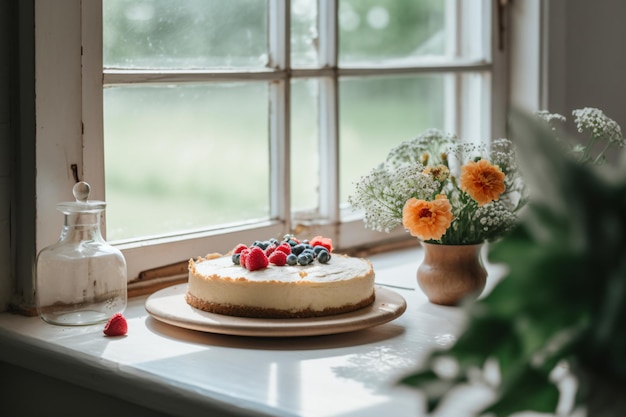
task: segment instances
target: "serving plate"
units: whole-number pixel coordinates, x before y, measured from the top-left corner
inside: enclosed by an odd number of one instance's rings
[[[174,326],[199,331],[231,335],[267,337],[283,337],[325,335],[354,331],[380,325],[393,320],[402,315],[406,309],[406,301],[401,295],[387,288],[375,286],[376,299],[372,305],[352,312],[322,317],[283,319],[267,319],[238,317],[206,312],[188,305],[184,298],[187,288],[187,284],[178,284],[158,291],[149,296],[145,303],[145,308],[151,316],[158,320]]]

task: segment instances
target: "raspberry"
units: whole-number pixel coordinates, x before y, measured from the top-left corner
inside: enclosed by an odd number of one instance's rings
[[[252,247],[249,252],[246,256],[245,261],[245,266],[248,270],[252,271],[266,268],[269,264],[269,260],[262,249],[257,247]]]
[[[232,253],[235,254],[241,253],[244,249],[247,249],[247,246],[244,244],[239,243],[233,250]]]
[[[284,266],[287,262],[287,254],[279,250],[275,250],[269,257],[269,262],[275,265],[280,266]]]
[[[328,251],[329,253],[332,252],[333,247],[332,246],[332,239],[321,236],[315,236],[310,240],[309,244],[314,247],[316,246],[320,246],[325,247]]]
[[[275,249],[282,252],[283,252],[288,255],[289,254],[291,253],[291,245],[290,245],[286,242],[282,243]]]
[[[271,245],[267,247],[264,252],[265,252],[266,256],[270,257],[269,256],[277,249],[277,246],[275,245]]]
[[[120,313],[116,313],[109,319],[105,326],[103,331],[105,335],[110,336],[121,336],[126,334],[128,330],[127,322],[124,316]]]
[[[247,258],[250,252],[250,249],[246,249],[248,248],[244,249],[240,252],[240,266],[246,268],[246,264]]]

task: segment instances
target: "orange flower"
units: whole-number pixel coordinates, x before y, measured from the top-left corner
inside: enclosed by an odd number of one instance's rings
[[[424,174],[430,175],[439,182],[443,182],[449,178],[450,172],[448,168],[444,165],[439,165],[433,166],[426,167],[423,171]]]
[[[504,183],[505,175],[498,166],[492,164],[484,158],[476,162],[471,161],[462,167],[462,172],[460,178],[460,188],[467,193],[481,206],[495,200],[498,200],[500,195],[505,191],[505,185]]]
[[[434,201],[428,201],[412,198],[407,201],[403,209],[403,224],[405,229],[409,230],[410,234],[417,237],[422,240],[439,240],[445,233],[451,224],[453,218],[451,205],[445,195],[439,193]]]

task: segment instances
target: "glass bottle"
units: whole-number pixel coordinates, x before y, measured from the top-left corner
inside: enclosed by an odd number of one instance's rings
[[[72,188],[76,202],[65,202],[57,204],[57,209],[65,215],[65,222],[59,239],[56,243],[41,250],[36,259],[35,276],[35,295],[38,313],[44,321],[59,325],[87,325],[107,321],[113,314],[123,312],[127,303],[127,271],[125,258],[119,250],[106,242],[102,236],[100,226],[101,216],[107,204],[102,201],[89,201],[90,186],[85,182],[79,182]]]

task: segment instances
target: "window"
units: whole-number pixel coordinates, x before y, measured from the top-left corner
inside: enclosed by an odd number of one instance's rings
[[[376,165],[390,148],[432,126],[454,132],[466,141],[487,140],[504,131],[504,72],[492,22],[493,2],[471,3],[455,0],[420,0],[401,2],[390,0],[333,0],[139,1],[103,0],[51,6],[38,1],[36,13],[42,20],[37,54],[52,65],[38,67],[41,89],[38,93],[38,132],[54,139],[38,146],[38,248],[57,237],[60,219],[53,204],[67,200],[75,177],[70,165],[77,165],[76,175],[92,184],[92,198],[107,200],[107,239],[121,247],[128,261],[130,280],[143,270],[215,251],[226,251],[238,243],[294,232],[332,236],[337,247],[344,248],[406,236],[401,229],[390,235],[365,230],[359,216],[346,205],[353,182]],[[53,104],[60,96],[65,104],[60,112]],[[60,36],[45,37],[47,26]]]

